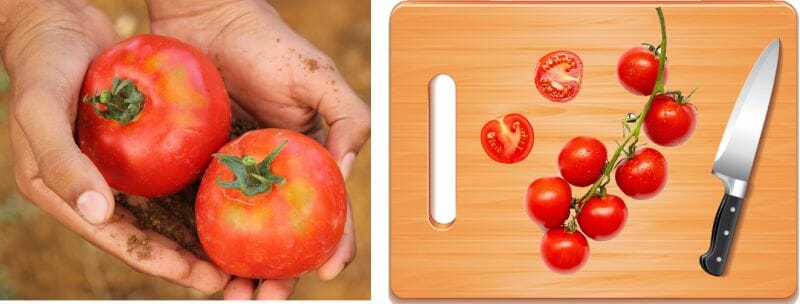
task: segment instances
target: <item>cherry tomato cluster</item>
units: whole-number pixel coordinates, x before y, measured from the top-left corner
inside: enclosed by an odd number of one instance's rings
[[[629,114],[623,122],[625,139],[616,149],[610,159],[604,144],[596,138],[584,136],[575,137],[564,145],[558,156],[558,167],[562,177],[545,177],[533,181],[528,188],[525,198],[527,212],[531,219],[543,229],[547,230],[541,242],[541,255],[544,262],[551,270],[561,273],[570,273],[578,270],[588,261],[589,249],[585,235],[598,242],[612,239],[621,232],[627,220],[628,211],[623,198],[606,192],[606,186],[610,181],[610,174],[614,169],[614,180],[622,192],[631,198],[640,200],[654,197],[664,188],[667,178],[667,163],[665,157],[655,148],[641,148],[637,145],[641,128],[653,143],[662,146],[676,146],[686,141],[694,131],[697,111],[679,91],[664,91],[664,84],[667,78],[666,49],[666,37],[662,13],[659,7],[658,11],[662,29],[662,43],[658,46],[647,44],[630,48],[621,55],[617,66],[618,78],[623,88],[636,95],[650,96],[639,116]],[[590,187],[585,195],[573,198],[569,184],[579,187]]]
[[[558,168],[561,176],[544,177],[534,180],[528,187],[525,197],[526,212],[533,222],[545,231],[540,247],[542,259],[551,270],[561,273],[571,273],[580,269],[588,260],[589,248],[585,235],[598,242],[612,239],[621,232],[627,220],[628,210],[622,198],[606,192],[612,171],[617,185],[624,194],[634,199],[641,200],[654,197],[664,188],[667,178],[667,161],[657,149],[638,146],[640,129],[654,143],[661,146],[676,146],[688,140],[694,130],[696,122],[696,109],[681,92],[663,90],[669,72],[666,61],[666,32],[661,8],[657,8],[661,25],[662,41],[658,46],[647,44],[630,48],[621,55],[617,65],[617,76],[623,88],[635,95],[650,96],[639,115],[628,114],[623,121],[624,141],[609,155],[605,145],[597,138],[586,136],[573,137],[562,148],[558,156]],[[580,88],[584,65],[576,54],[568,51],[555,51],[544,56],[537,67],[535,83],[540,93],[553,102],[566,102],[575,98]],[[484,148],[492,159],[505,163],[513,163],[523,160],[531,150],[533,131],[528,120],[518,114],[509,114],[505,118],[487,123],[481,136]],[[577,187],[589,187],[588,191],[580,197],[573,196],[571,185]],[[525,133],[525,141],[513,140],[516,133]]]

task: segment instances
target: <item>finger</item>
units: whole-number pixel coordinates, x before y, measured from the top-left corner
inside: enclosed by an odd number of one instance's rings
[[[223,296],[225,300],[248,300],[252,299],[255,289],[255,283],[253,280],[241,278],[233,278],[227,285],[224,290]]]
[[[318,110],[321,116],[330,127],[325,145],[339,164],[344,177],[348,178],[355,156],[369,137],[370,133],[370,112],[369,108],[350,87],[337,71],[333,71],[332,79],[328,82],[329,86],[322,85],[319,89],[325,92],[320,95]]]
[[[90,55],[76,45],[71,48],[67,45],[65,49],[57,51],[45,46],[30,53],[29,62],[17,65],[12,75],[13,86],[12,101],[12,112],[28,142],[38,168],[38,174],[46,186],[76,210],[87,222],[97,225],[106,222],[113,213],[113,198],[109,187],[100,173],[92,163],[78,148],[73,140],[72,125],[78,92]],[[66,61],[61,58],[71,58]]]
[[[255,299],[258,300],[284,300],[288,298],[291,294],[297,281],[297,278],[290,278],[292,279],[276,280],[264,280],[259,287],[256,294]]]
[[[26,196],[68,228],[99,248],[115,256],[136,270],[144,273],[161,277],[185,287],[192,287],[208,294],[221,290],[230,277],[210,263],[198,258],[164,236],[151,231],[142,231],[135,226],[136,220],[125,208],[119,207],[113,220],[105,225],[93,226],[82,219],[38,178],[24,181]],[[14,162],[24,177],[35,165],[32,153],[24,146],[22,142],[12,138]],[[17,134],[15,127],[16,121],[12,120],[12,133]]]
[[[357,251],[356,246],[355,232],[352,213],[352,208],[348,199],[348,206],[347,217],[343,235],[341,240],[334,253],[317,271],[318,277],[323,280],[330,280],[336,277],[355,257]]]

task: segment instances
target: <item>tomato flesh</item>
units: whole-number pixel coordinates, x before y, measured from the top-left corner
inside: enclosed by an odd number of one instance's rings
[[[144,97],[142,109],[135,119],[126,124],[102,117],[96,113],[93,104],[80,102],[76,124],[79,147],[98,168],[112,188],[130,194],[147,197],[155,197],[171,194],[179,191],[198,179],[211,159],[211,155],[227,141],[231,118],[230,103],[221,77],[215,65],[196,49],[175,39],[153,35],[142,35],[121,42],[96,57],[87,71],[81,92],[81,97],[90,96],[109,88],[113,78],[131,80]]]
[[[234,174],[216,157],[209,166],[201,182],[196,201],[196,217],[199,240],[210,259],[225,272],[244,278],[263,279],[281,279],[292,278],[319,267],[333,254],[341,239],[346,220],[347,203],[344,180],[337,164],[325,148],[309,137],[292,131],[279,129],[263,129],[249,132],[225,145],[218,153],[241,157],[247,155],[260,162],[283,142],[287,142],[272,163],[270,169],[275,175],[285,178],[284,184],[274,184],[268,192],[247,196],[240,189],[220,187],[218,181],[234,181]]]
[[[500,118],[492,120],[486,123],[482,129],[481,134],[481,142],[484,150],[489,157],[494,160],[501,163],[515,163],[524,160],[529,154],[532,148],[534,139],[534,131],[529,121],[523,116],[519,114],[513,113]]]
[[[539,60],[536,71],[535,82],[538,91],[546,98],[554,102],[567,102],[575,98],[580,90],[582,81],[583,71],[583,64],[580,58],[573,52],[561,50],[548,53]]]

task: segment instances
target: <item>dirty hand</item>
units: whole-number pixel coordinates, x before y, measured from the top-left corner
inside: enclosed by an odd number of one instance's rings
[[[92,58],[119,39],[107,17],[94,7],[81,0],[51,0],[17,1],[0,1],[0,51],[12,81],[10,101],[10,128],[15,178],[22,194],[43,210],[91,243],[117,257],[138,271],[161,277],[181,285],[212,293],[222,289],[230,277],[208,262],[183,249],[176,243],[157,233],[139,230],[130,212],[120,207],[116,208],[111,190],[98,170],[76,145],[73,135],[80,88],[86,70]]]
[[[331,59],[301,37],[282,21],[277,11],[264,1],[253,0],[227,1],[166,1],[148,0],[152,33],[176,37],[196,47],[207,55],[219,68],[230,95],[245,110],[255,117],[263,127],[280,127],[305,133],[323,143],[339,164],[344,176],[348,176],[355,156],[370,134],[370,115],[368,107],[347,84]],[[252,298],[254,293],[256,298],[286,298],[292,291],[295,280],[271,280],[262,282],[257,292],[252,280],[234,279],[226,286],[225,298]],[[355,239],[352,214],[349,209],[344,236],[335,253],[317,272],[320,278],[326,280],[334,278],[355,256]],[[323,121],[331,127],[326,133]]]

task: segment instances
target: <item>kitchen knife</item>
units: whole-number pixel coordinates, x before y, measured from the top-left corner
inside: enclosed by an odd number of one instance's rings
[[[780,52],[780,40],[775,38],[764,50],[757,60],[743,86],[729,119],[718,149],[713,167],[711,172],[722,180],[726,189],[714,222],[709,250],[700,257],[700,264],[705,271],[714,276],[720,276],[724,271],[732,241],[734,237],[735,228],[744,200],[751,171],[771,99]]]

